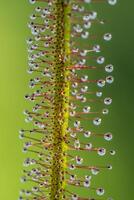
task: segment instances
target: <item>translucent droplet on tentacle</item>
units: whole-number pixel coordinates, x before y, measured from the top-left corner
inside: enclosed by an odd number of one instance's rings
[[[89,107],[91,106],[85,106],[83,109],[84,114],[85,113],[89,113],[91,108]]]
[[[101,79],[97,81],[97,85],[100,87],[104,87],[105,85],[105,80]]]
[[[99,148],[97,151],[98,155],[103,156],[106,154],[106,149],[104,148]]]
[[[69,106],[70,106],[71,109],[75,110],[77,107],[74,103],[71,102]]]
[[[90,16],[88,15],[84,15],[83,18],[84,21],[88,22],[90,20]]]
[[[92,24],[90,23],[92,22],[88,21],[84,23],[84,28],[86,29],[90,29]]]
[[[20,181],[23,183],[27,181],[27,179],[24,175],[23,177],[21,177]]]
[[[110,105],[112,103],[112,99],[109,97],[108,97],[104,99],[104,104],[106,105]]]
[[[89,131],[85,131],[84,134],[85,137],[88,138],[91,136],[91,132]]]
[[[117,2],[117,0],[108,0],[108,4],[113,5],[115,5]]]
[[[36,3],[36,0],[30,0],[28,1],[32,4]]]
[[[92,148],[92,143],[89,143],[85,145],[85,147],[87,150],[91,150]]]
[[[104,139],[108,141],[111,141],[113,137],[114,136],[110,133],[105,133],[104,135]]]
[[[95,45],[94,44],[93,49],[96,53],[100,52],[100,45]]]
[[[78,11],[78,4],[72,4],[72,9],[76,11],[77,9]]]
[[[75,170],[75,168],[76,168],[74,164],[70,164],[69,167],[70,170]]]
[[[112,84],[114,81],[114,77],[112,76],[108,76],[107,78],[106,76],[106,81],[108,84]]]
[[[110,150],[110,155],[115,155],[116,153],[116,151],[114,150]]]
[[[107,115],[109,112],[109,110],[105,108],[102,110],[102,114]]]
[[[92,167],[91,172],[93,175],[97,175],[100,171],[100,170],[96,168],[93,168]]]
[[[85,75],[81,77],[81,81],[86,82],[88,79],[88,75]]]
[[[83,29],[79,24],[76,25],[72,28],[78,33],[82,33]]]
[[[105,58],[102,56],[101,56],[97,58],[97,63],[99,64],[103,64],[105,62]]]
[[[97,195],[101,196],[104,195],[105,192],[103,188],[98,188],[96,191]]]
[[[88,91],[88,86],[84,86],[81,88],[81,92],[85,93],[86,92]]]
[[[85,180],[91,180],[92,176],[86,175],[85,176]]]
[[[91,3],[93,1],[91,0],[84,0],[85,3]]]
[[[80,65],[84,65],[86,63],[86,59],[82,59],[77,63]]]
[[[44,8],[42,11],[44,14],[49,15],[51,14],[50,9],[48,8]]]
[[[30,19],[33,20],[37,19],[36,18],[36,16],[37,15],[34,14],[30,15]]]
[[[78,200],[79,196],[78,198],[78,195],[74,194],[71,196],[71,200]]]
[[[77,88],[78,87],[78,83],[76,82],[75,81],[72,85],[73,88]]]
[[[99,97],[103,96],[102,95],[102,92],[96,92],[96,96]]]
[[[107,168],[110,170],[112,170],[112,165],[108,165]]]
[[[40,12],[41,10],[41,8],[39,6],[35,8],[36,13],[37,12]]]
[[[99,126],[100,125],[102,120],[100,119],[102,118],[98,118],[98,117],[94,119],[93,122],[94,125]]]
[[[79,6],[79,9],[78,7],[79,12],[84,12],[85,8],[84,6]]]
[[[26,168],[27,167],[30,165],[30,158],[29,158],[25,159],[25,160],[23,164]]]
[[[71,117],[74,117],[76,113],[75,111],[72,111],[69,113]]]
[[[78,92],[76,89],[71,92],[74,97]]]
[[[75,181],[76,177],[76,175],[72,174],[71,176],[70,174],[70,179],[71,181]]]
[[[38,192],[39,190],[39,188],[35,186],[33,187],[32,188],[33,193],[34,192]]]
[[[75,140],[74,145],[75,148],[78,149],[80,148],[80,141],[79,140]]]
[[[82,33],[81,36],[83,39],[87,39],[89,36],[89,32],[86,31]]]
[[[82,97],[81,100],[82,103],[84,103],[88,100],[87,99],[86,97]]]
[[[82,158],[78,156],[76,156],[76,162],[79,166],[80,165],[83,163],[83,158]]]
[[[86,56],[88,52],[86,51],[88,50],[82,50],[81,52],[80,50],[80,55],[84,57]]]
[[[91,183],[90,180],[85,180],[83,184],[85,188],[86,187],[90,187]]]
[[[105,71],[109,73],[113,72],[114,68],[112,64],[107,65],[105,67]]]
[[[31,38],[30,38],[26,40],[27,44],[32,44],[33,43],[33,39]]]
[[[115,200],[111,197],[110,197],[106,200]]]
[[[110,41],[112,38],[112,34],[110,33],[105,33],[103,37],[105,41]]]

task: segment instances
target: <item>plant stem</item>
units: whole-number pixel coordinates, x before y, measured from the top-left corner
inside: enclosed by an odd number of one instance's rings
[[[70,14],[70,10],[71,10],[69,2],[67,3],[66,3],[61,0],[57,0],[56,5],[56,41],[55,64],[55,86],[54,109],[54,116],[53,139],[53,157],[52,166],[51,189],[51,200],[59,200],[63,199],[63,192],[65,185],[64,179],[65,179],[66,157],[65,158],[66,146],[65,141],[66,135],[66,131],[68,126],[69,106],[69,83],[68,79],[69,73],[66,66],[70,66]]]

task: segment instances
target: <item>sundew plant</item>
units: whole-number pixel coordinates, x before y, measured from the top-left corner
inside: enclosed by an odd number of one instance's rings
[[[27,183],[26,187],[20,191],[20,195],[19,200],[112,200],[112,197],[107,195],[107,191],[93,179],[95,176],[103,171],[112,169],[112,165],[104,157],[106,153],[109,157],[115,154],[115,151],[101,144],[103,139],[109,142],[113,137],[109,129],[102,133],[99,127],[103,125],[103,119],[105,120],[109,112],[109,107],[112,102],[112,97],[103,95],[103,89],[113,83],[114,79],[111,73],[114,67],[101,53],[101,45],[106,45],[112,38],[112,34],[108,32],[104,32],[103,26],[105,26],[105,19],[102,19],[102,13],[97,13],[94,9],[94,5],[99,4],[100,8],[104,3],[107,6],[112,6],[116,4],[116,0],[32,0],[28,1],[33,5],[33,12],[30,16],[29,26],[32,35],[27,39],[28,49],[28,73],[32,74],[29,85],[31,89],[31,93],[25,95],[25,98],[30,101],[31,106],[31,110],[24,110],[26,117],[25,121],[31,123],[24,129],[20,130],[20,138],[24,140],[24,145],[23,152],[28,155],[24,162],[23,174],[21,181]],[[103,30],[99,32],[96,30],[92,32],[93,27],[98,27]],[[102,165],[100,160],[103,160]]]

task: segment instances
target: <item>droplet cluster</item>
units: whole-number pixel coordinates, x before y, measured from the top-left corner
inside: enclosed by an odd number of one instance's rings
[[[100,14],[93,10],[93,3],[103,3],[108,5],[115,5],[117,0],[63,0],[28,0],[31,4],[35,5],[34,11],[30,16],[28,26],[31,32],[31,37],[27,39],[28,49],[28,71],[31,75],[29,86],[31,89],[31,93],[25,95],[25,99],[29,100],[32,106],[31,110],[24,110],[25,120],[28,124],[26,129],[19,130],[19,137],[24,140],[23,152],[29,156],[24,160],[24,166],[23,175],[20,181],[29,183],[29,189],[21,189],[19,200],[92,200],[98,200],[104,195],[103,200],[113,200],[113,198],[107,196],[105,189],[99,185],[91,183],[94,176],[105,170],[112,170],[112,165],[108,163],[101,165],[92,163],[92,156],[97,156],[99,160],[104,156],[114,156],[116,151],[105,146],[97,145],[106,143],[102,140],[109,142],[114,138],[109,129],[103,133],[98,130],[102,125],[110,111],[112,100],[111,96],[103,94],[103,88],[108,87],[114,82],[114,78],[111,74],[114,69],[113,65],[108,63],[106,58],[102,55],[101,51],[102,47],[100,43],[106,45],[112,38],[112,34],[108,32],[98,33],[93,34],[92,27],[97,26],[101,28],[105,24],[105,20],[100,19]],[[85,196],[81,196],[79,190],[86,190]],[[97,140],[101,141],[98,143],[94,142]]]

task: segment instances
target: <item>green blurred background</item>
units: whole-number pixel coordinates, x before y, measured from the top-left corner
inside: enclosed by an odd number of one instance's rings
[[[21,127],[25,127],[24,118],[22,111],[28,106],[23,97],[28,91],[28,84],[29,76],[26,72],[27,66],[27,59],[26,44],[25,40],[29,34],[27,26],[28,17],[33,9],[26,0],[21,1],[17,0],[7,1],[0,0],[0,114],[0,133],[1,137],[0,142],[0,200],[15,200],[18,198],[19,190],[22,186],[20,179],[22,168],[22,163],[25,155],[23,155],[21,151],[22,145],[18,138],[18,131]],[[133,131],[134,127],[134,108],[133,110],[134,96],[133,92],[134,86],[134,11],[133,13],[134,5],[134,0],[120,0],[115,7],[106,6],[102,7],[100,3],[96,8],[102,16],[108,20],[108,24],[106,25],[105,29],[112,32],[114,37],[107,50],[107,57],[115,66],[114,76],[116,81],[109,91],[114,100],[113,103],[109,121],[107,125],[114,134],[114,138],[113,145],[117,152],[116,156],[112,161],[114,167],[112,173],[101,176],[101,180],[108,189],[108,193],[116,199],[114,200],[123,200],[132,199],[134,195],[133,183],[134,155],[133,157],[134,135]]]

